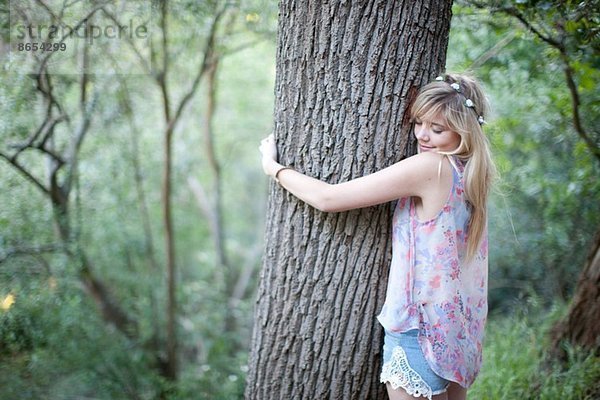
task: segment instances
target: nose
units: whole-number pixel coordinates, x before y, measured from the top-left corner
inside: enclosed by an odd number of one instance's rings
[[[429,135],[427,134],[427,130],[424,123],[415,126],[415,136],[418,140],[422,141],[426,141],[425,142],[429,140]]]

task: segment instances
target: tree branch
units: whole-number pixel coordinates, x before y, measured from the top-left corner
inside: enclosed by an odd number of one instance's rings
[[[578,134],[586,144],[594,156],[600,161],[600,149],[596,143],[589,136],[582,124],[579,111],[580,101],[578,90],[574,79],[573,72],[569,62],[568,57],[564,52],[561,52],[561,58],[563,62],[566,82],[571,95],[572,102],[573,124],[575,129]]]
[[[0,151],[0,158],[2,158],[9,162],[13,167],[27,179],[31,182],[47,196],[51,197],[50,191],[35,177],[20,164],[19,164],[17,160],[10,157],[3,152]]]
[[[64,112],[64,108],[62,106],[54,96],[53,91],[52,82],[51,84],[50,76],[45,68],[43,69],[39,69],[36,78],[37,86],[37,90],[41,92],[48,101],[47,107],[47,115],[50,115],[52,111],[52,108],[54,105],[67,122],[70,125],[70,120],[67,113]],[[44,144],[47,139],[47,136],[43,141]]]
[[[34,256],[46,253],[53,252],[61,252],[65,251],[65,247],[60,244],[47,244],[43,245],[34,246],[26,247],[14,247],[8,248],[0,258],[0,264],[12,257],[23,256]]]
[[[162,47],[162,68],[157,77],[158,82],[162,93],[163,103],[163,112],[167,125],[166,132],[172,132],[173,126],[172,128],[173,123],[171,119],[170,98],[168,87],[167,78],[169,69],[168,60],[169,57],[168,52],[168,45],[167,38],[168,34],[167,16],[167,1],[163,1],[161,9],[161,21],[162,39],[161,43]]]
[[[224,14],[226,9],[224,8],[217,12],[211,24],[209,36],[206,43],[203,60],[200,65],[192,85],[187,93],[183,97],[178,106],[174,116],[169,122],[169,130],[173,130],[175,125],[178,121],[186,105],[192,98],[196,91],[203,76],[206,72],[213,61],[214,53],[215,39],[219,21]]]
[[[90,128],[92,114],[95,107],[97,96],[97,92],[95,92],[92,99],[88,102],[86,102],[86,98],[87,74],[83,72],[80,84],[80,108],[82,116],[82,120],[72,142],[68,158],[70,161],[69,170],[62,189],[67,193],[70,191],[71,185],[77,170],[78,162],[78,155],[83,141]]]
[[[99,5],[94,8],[81,20],[72,28],[75,33],[79,28],[90,19],[93,15],[109,3],[105,2]],[[39,73],[46,70],[47,64],[49,60],[53,55],[58,52],[46,52],[46,56],[42,60],[40,64]],[[60,44],[64,42],[70,35],[64,35],[58,43]],[[64,24],[63,24],[62,20],[58,19],[57,22],[60,26],[64,28]]]
[[[36,0],[37,3],[40,4],[43,9],[45,9],[52,18],[53,20],[58,21],[59,19],[56,15],[44,1],[40,0]]]
[[[502,11],[518,19],[528,30],[534,34],[543,41],[555,48],[560,49],[564,49],[564,45],[560,42],[553,38],[549,36],[544,34],[533,26],[530,22],[526,20],[522,13],[512,7],[506,7],[499,9]]]
[[[516,35],[515,32],[511,32],[499,41],[491,48],[481,55],[475,60],[472,63],[469,69],[474,69],[478,68],[491,58],[494,57],[515,38]]]
[[[213,229],[213,222],[215,218],[211,205],[211,202],[208,197],[200,181],[194,177],[189,176],[187,180],[189,186],[191,190],[194,195],[196,200],[199,207],[202,211],[204,215],[209,221],[209,225],[211,228],[211,232]]]
[[[33,149],[38,150],[52,157],[57,163],[61,165],[65,164],[65,160],[61,156],[46,148],[45,144],[50,136],[52,136],[55,126],[66,119],[66,116],[62,115],[54,118],[49,115],[45,119],[35,133],[24,143],[9,145],[7,147],[18,150],[11,157],[12,159],[17,160],[18,156],[24,151],[28,149]],[[34,143],[42,133],[43,132],[42,139],[39,143],[34,145]]]
[[[483,2],[478,1],[474,0],[466,0],[465,4],[471,5],[479,9],[485,10],[489,10],[490,13],[502,12],[515,18],[519,20],[529,31],[533,33],[540,38],[540,39],[554,47],[558,48],[561,44],[557,41],[549,36],[545,35],[539,30],[533,26],[530,22],[526,20],[522,13],[519,12],[516,8],[512,7],[494,7]]]
[[[124,35],[124,39],[129,45],[139,60],[143,68],[148,75],[152,75],[153,73],[150,67],[142,55],[139,49],[135,45],[135,44],[129,35]],[[114,14],[110,12],[104,8],[102,8],[103,13],[109,17],[116,24],[120,26],[122,25]]]
[[[559,52],[565,75],[565,80],[571,97],[573,126],[577,134],[584,142],[596,159],[600,162],[600,147],[590,136],[584,127],[580,115],[580,99],[571,64],[564,41],[543,33],[538,29],[534,27],[532,23],[527,20],[523,14],[513,7],[499,7],[497,8],[490,8],[490,12],[502,12],[517,19],[528,30],[540,39],[555,49]],[[485,9],[487,7],[483,2],[466,0],[466,3],[481,9]],[[560,24],[557,30],[562,31]],[[579,14],[576,18],[580,18]]]

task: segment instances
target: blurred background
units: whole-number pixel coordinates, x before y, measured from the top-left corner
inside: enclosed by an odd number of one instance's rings
[[[74,2],[4,1],[0,7],[2,30],[0,84],[0,399],[242,399],[256,288],[260,273],[268,182],[259,165],[258,142],[272,130],[277,18],[277,2],[262,0],[135,2]],[[490,218],[490,318],[483,373],[471,391],[471,398],[595,398],[600,378],[598,358],[576,348],[567,348],[567,362],[558,369],[547,363],[548,329],[564,316],[600,224],[599,75],[599,8],[597,2],[475,2],[455,1],[447,64],[447,71],[473,71],[485,84],[494,111],[486,126],[501,175],[492,199]],[[86,33],[77,38],[55,30],[52,40],[66,48],[34,49],[51,39],[53,24]],[[130,26],[119,37],[107,27]]]

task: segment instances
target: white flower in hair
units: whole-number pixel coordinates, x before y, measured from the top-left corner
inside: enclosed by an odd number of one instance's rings
[[[486,123],[483,117],[484,116],[479,116],[478,118],[478,122],[481,126],[482,125]]]
[[[453,83],[449,85],[455,90],[458,91],[460,91],[460,85],[457,83]]]
[[[466,99],[465,104],[467,107],[472,108],[474,107],[474,104],[472,100],[470,99]]]
[[[434,79],[437,81],[442,81],[445,79],[441,76],[438,76]]]

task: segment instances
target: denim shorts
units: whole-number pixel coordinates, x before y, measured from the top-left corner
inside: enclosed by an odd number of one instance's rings
[[[385,333],[383,351],[383,365],[380,380],[383,383],[390,383],[393,389],[403,388],[410,395],[416,397],[426,397],[431,399],[431,396],[446,392],[449,382],[439,376],[431,369],[424,356],[418,341],[418,330],[414,329],[406,332],[398,333],[386,330]]]

